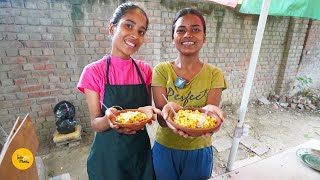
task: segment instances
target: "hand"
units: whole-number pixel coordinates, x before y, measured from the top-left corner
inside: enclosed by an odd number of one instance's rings
[[[137,108],[147,112],[151,112],[152,114],[156,114],[161,115],[161,110],[158,109],[158,108],[151,106],[145,106],[143,107]],[[155,116],[153,116],[152,119],[154,122],[156,120]],[[152,123],[152,121],[149,121],[151,122],[147,123],[151,125]]]
[[[183,108],[183,107],[174,102],[170,102],[168,103],[163,107],[162,111],[162,115],[165,120],[167,119],[170,111],[172,111],[171,108],[171,106],[174,110],[176,112],[181,109]]]
[[[175,133],[179,135],[185,137],[183,138],[187,138],[190,136],[185,132],[183,131],[178,129],[173,126],[168,122],[166,121],[168,127]]]
[[[106,118],[109,123],[110,128],[114,129],[115,130],[120,133],[127,134],[134,134],[137,132],[130,129],[126,128],[121,128],[118,126],[113,124],[110,120],[111,116],[112,117],[114,118],[114,114],[116,114],[118,110],[114,108],[109,108],[109,109],[105,111],[105,116],[108,118]]]
[[[217,115],[223,122],[224,120],[225,113],[218,107],[214,105],[209,104],[205,106],[204,105],[203,109],[207,109],[208,107],[208,111],[210,111]]]
[[[169,112],[172,111],[171,107],[173,108],[175,112],[176,112],[181,109],[183,108],[183,107],[174,102],[170,102],[168,103],[163,107],[162,111],[162,115],[165,120],[167,120],[168,116],[169,116]],[[186,138],[187,138],[190,136],[185,132],[176,128],[169,123],[171,122],[166,121],[167,126],[175,133]]]
[[[201,136],[201,137],[206,138],[210,137],[214,134],[212,133],[206,133],[202,135]]]

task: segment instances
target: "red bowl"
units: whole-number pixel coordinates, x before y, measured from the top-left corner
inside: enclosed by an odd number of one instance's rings
[[[216,114],[210,111],[206,114],[209,116],[215,119],[216,119],[216,123],[214,127],[208,128],[190,128],[184,127],[180,125],[174,121],[174,113],[171,111],[169,114],[169,116],[167,122],[168,122],[173,126],[179,130],[183,131],[192,137],[198,137],[206,133],[214,133],[218,131],[219,131],[222,121]],[[184,108],[180,110],[190,110],[194,111],[197,110],[202,113],[206,112],[205,111],[204,109],[200,108]]]
[[[153,117],[153,115],[152,111],[146,111],[139,109],[127,109],[123,110],[119,110],[115,113],[115,116],[119,116],[121,114],[119,113],[124,113],[130,111],[138,111],[146,114],[147,115],[147,119],[143,120],[145,121],[134,123],[121,123],[117,122],[115,117],[111,116],[110,120],[112,123],[113,124],[119,126],[121,128],[126,128],[130,129],[134,131],[141,130],[148,122],[152,121]]]

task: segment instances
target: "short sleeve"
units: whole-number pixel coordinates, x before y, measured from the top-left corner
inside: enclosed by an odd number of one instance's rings
[[[222,90],[225,90],[227,88],[227,84],[225,79],[224,77],[224,73],[218,68],[217,67],[213,67],[212,71],[211,86],[212,90],[214,88],[222,88]]]
[[[79,82],[77,86],[78,90],[83,93],[84,93],[84,89],[87,89],[100,93],[99,83],[98,81],[102,78],[96,78],[99,76],[95,70],[94,70],[93,66],[87,65],[83,70],[83,71],[80,77]]]
[[[166,71],[166,64],[164,63],[160,63],[154,67],[153,71],[152,82],[152,86],[157,86],[166,87],[166,83],[168,78],[168,73]]]

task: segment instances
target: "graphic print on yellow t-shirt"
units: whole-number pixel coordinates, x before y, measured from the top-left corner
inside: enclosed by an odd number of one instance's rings
[[[168,101],[175,102],[180,105],[184,107],[202,107],[206,105],[206,103],[209,91],[214,88],[219,88],[226,89],[226,84],[223,73],[221,70],[209,64],[204,64],[204,65],[200,72],[181,88],[176,87],[174,84],[175,81],[178,76],[177,76],[172,67],[170,62],[163,62],[154,67],[153,73],[153,77],[152,86],[158,86],[165,87],[167,91]],[[211,137],[207,138],[197,137],[199,138],[184,138],[172,132],[172,130],[168,128],[163,128],[159,126],[157,131],[156,138],[157,142],[170,148],[178,149],[183,150],[192,150],[207,147],[211,145]]]

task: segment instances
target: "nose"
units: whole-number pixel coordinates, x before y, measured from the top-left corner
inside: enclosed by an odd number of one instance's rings
[[[191,32],[187,31],[186,32],[184,36],[184,37],[189,38],[193,37],[192,36]]]
[[[138,37],[138,32],[137,31],[133,31],[130,35],[131,38],[133,39],[137,39]]]

